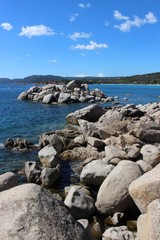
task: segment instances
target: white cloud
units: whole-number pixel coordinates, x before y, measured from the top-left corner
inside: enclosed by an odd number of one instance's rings
[[[53,59],[54,60],[48,60],[48,63],[57,63],[57,60]]]
[[[102,73],[98,73],[97,76],[100,77],[106,77],[106,74]]]
[[[93,41],[90,41],[89,44],[85,45],[82,45],[78,44],[74,46],[71,47],[72,50],[78,50],[76,49],[83,50],[94,50],[104,48],[108,48],[108,44],[104,43],[101,43],[99,44]]]
[[[90,3],[82,4],[84,3],[79,3],[78,7],[79,6],[81,8],[90,8],[91,6],[91,4]]]
[[[87,34],[89,33],[80,32],[76,32],[71,35],[69,35],[69,38],[75,41],[77,41],[77,39],[81,38],[85,38],[85,39],[90,37],[91,35],[91,33]]]
[[[128,32],[130,31],[132,27],[136,27],[140,28],[142,25],[147,24],[153,24],[157,22],[158,21],[157,19],[152,12],[150,12],[146,14],[144,18],[141,18],[137,16],[134,16],[133,20],[129,19],[128,19],[124,22],[118,25],[114,25],[114,27],[119,29],[120,31],[124,32]],[[121,20],[120,18],[118,19],[117,17],[117,20]]]
[[[13,26],[9,23],[2,23],[0,26],[5,30],[9,31],[13,29]]]
[[[48,36],[56,34],[52,29],[46,26],[42,25],[33,25],[35,26],[30,26],[22,27],[22,31],[19,34],[19,36],[26,36],[30,38],[32,38],[34,36]]]
[[[78,13],[74,13],[76,14],[72,14],[69,19],[71,21],[69,22],[74,22],[77,18],[79,15]]]
[[[114,13],[114,18],[117,20],[127,20],[130,18],[128,16],[124,16],[117,10],[115,10]]]
[[[152,12],[149,12],[149,13],[145,15],[145,19],[146,23],[154,24],[155,23],[158,21],[157,19]]]
[[[119,29],[119,30],[123,32],[127,32],[130,31],[130,30],[132,26],[132,24],[130,20],[127,21],[119,25],[114,25],[114,27]]]

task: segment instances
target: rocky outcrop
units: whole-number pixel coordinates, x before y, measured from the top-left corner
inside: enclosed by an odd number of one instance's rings
[[[74,80],[69,82],[65,85],[48,84],[41,87],[36,86],[32,87],[28,90],[26,92],[22,92],[18,97],[19,100],[29,100],[37,102],[41,101],[40,102],[48,104],[65,104],[69,103],[88,102],[107,102],[115,100],[111,97],[107,97],[101,90],[97,89],[96,89],[89,91],[89,86],[79,81]]]
[[[58,199],[56,195],[53,195],[48,191],[35,184],[25,184],[0,193],[0,239],[12,240],[16,239],[33,240],[44,239],[48,240],[52,239],[57,240],[72,240],[74,239],[81,240],[85,239],[86,240],[84,231],[82,225],[77,222],[69,213],[64,205],[61,200]]]
[[[60,191],[67,208],[72,216],[76,219],[87,224],[84,224],[87,231],[89,240],[110,239],[136,239],[136,221],[138,218],[138,236],[140,240],[147,239],[145,236],[149,235],[151,240],[156,240],[159,233],[155,225],[159,219],[155,213],[155,224],[150,215],[149,209],[152,203],[154,204],[153,212],[159,209],[159,204],[153,202],[160,198],[159,191],[160,140],[159,136],[160,126],[160,103],[152,103],[154,104],[117,106],[104,108],[96,104],[92,104],[86,108],[71,113],[66,117],[67,123],[64,129],[42,134],[39,139],[39,163],[29,162],[26,166],[26,174],[28,181],[35,182],[46,188],[57,190],[58,186],[61,187]],[[46,86],[43,91],[39,91],[39,97],[42,101],[45,92],[52,94],[50,91],[54,85]],[[68,86],[69,90],[79,93],[79,87],[72,82]],[[64,176],[69,178],[66,185],[62,187],[61,180]],[[151,219],[151,224],[153,235],[149,234],[149,226],[148,219]],[[31,94],[27,97],[34,99],[35,95]],[[72,177],[76,177],[76,182],[72,183]],[[44,101],[50,101],[51,94]],[[61,91],[65,91],[66,87],[62,86]],[[82,91],[88,91],[86,85]],[[68,172],[63,168],[68,165]],[[90,100],[96,95],[93,92]],[[53,96],[57,99],[58,93]],[[88,218],[83,221],[79,218]],[[76,94],[72,99],[76,100]],[[86,189],[91,190],[89,194]],[[76,183],[80,187],[75,186]]]
[[[37,145],[36,147],[32,142],[27,141],[26,139],[22,139],[18,138],[16,140],[9,138],[9,140],[8,138],[4,144],[3,144],[5,148],[15,150],[22,151],[26,151],[34,149],[37,149]]]

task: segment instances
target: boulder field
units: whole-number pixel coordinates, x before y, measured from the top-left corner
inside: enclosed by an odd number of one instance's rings
[[[84,83],[83,82],[74,80],[69,82],[65,85],[57,84],[50,83],[43,86],[34,86],[29,89],[26,91],[21,93],[18,97],[19,100],[30,100],[36,102],[41,102],[47,104],[59,104],[68,103],[89,102],[109,102],[115,100],[111,97],[107,97],[101,90],[97,89],[97,88],[90,91],[89,88],[88,84]]]
[[[25,163],[25,172],[28,183],[18,185],[15,174],[8,173],[0,176],[0,239],[48,239],[68,240],[72,239],[103,240],[160,240],[160,209],[160,114],[160,102],[141,105],[129,105],[104,108],[97,104],[93,104],[69,114],[66,117],[66,128],[42,134],[39,139],[39,143],[38,162],[30,161]],[[63,168],[65,163],[71,164],[73,161],[77,163],[79,170],[79,176],[77,184],[67,184],[61,191],[61,196],[52,192],[53,190],[64,173]],[[70,179],[72,172],[66,174]],[[14,183],[11,183],[12,178]]]

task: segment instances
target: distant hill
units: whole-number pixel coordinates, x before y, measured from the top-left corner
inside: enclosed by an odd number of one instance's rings
[[[0,78],[0,83],[6,83],[4,84],[8,83],[11,83],[12,82],[11,79],[7,78]]]
[[[37,84],[42,83],[65,83],[72,80],[79,80],[85,83],[90,83],[90,84],[94,83],[101,84],[101,83],[106,84],[150,84],[160,84],[160,72],[156,72],[158,73],[152,73],[140,75],[127,76],[111,77],[91,77],[93,76],[87,77],[66,77],[51,75],[36,75],[28,76],[22,79],[16,79],[0,78],[0,83],[27,83],[33,83]]]
[[[64,81],[64,78],[62,76],[48,75],[34,75],[26,77],[23,79],[24,82],[29,83],[40,83],[44,82],[42,83],[49,82],[55,82]]]

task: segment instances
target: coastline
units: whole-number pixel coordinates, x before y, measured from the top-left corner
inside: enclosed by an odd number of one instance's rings
[[[29,184],[35,184],[53,192],[57,192],[56,187],[62,176],[62,174],[67,175],[68,181],[63,186],[62,200],[71,215],[76,221],[83,218],[87,220],[91,239],[94,239],[93,226],[101,223],[96,234],[100,234],[104,236],[110,231],[115,229],[121,235],[122,228],[125,234],[129,234],[134,239],[147,231],[143,226],[143,222],[138,222],[142,217],[142,213],[147,213],[147,205],[155,200],[152,196],[159,198],[158,191],[154,192],[155,187],[155,183],[149,175],[156,177],[160,167],[160,102],[135,105],[128,104],[124,106],[116,106],[104,108],[97,104],[93,104],[70,113],[66,117],[66,128],[42,134],[39,140],[39,150],[38,155],[39,161],[30,161],[26,162],[24,171],[28,182],[23,184],[25,189],[32,186]],[[130,229],[126,222],[134,220],[138,226],[138,232],[136,232],[136,225],[134,231]],[[142,189],[150,192],[144,199],[141,193]],[[119,212],[122,214],[115,224],[115,217]],[[77,175],[77,180],[72,182],[73,173]],[[21,185],[15,188],[17,192],[21,189]],[[144,187],[137,185],[141,183],[143,178]],[[72,163],[77,163],[74,170],[72,167]],[[138,191],[140,199],[136,196],[135,191]],[[21,145],[16,145],[17,150],[20,150]],[[152,187],[148,190],[148,180]],[[102,231],[101,225],[106,226]],[[3,184],[4,189],[9,187]],[[13,185],[10,189],[14,191]],[[137,205],[140,211],[137,211]],[[67,166],[67,171],[64,170]],[[2,190],[1,195],[4,195]],[[75,197],[80,195],[80,198]]]

